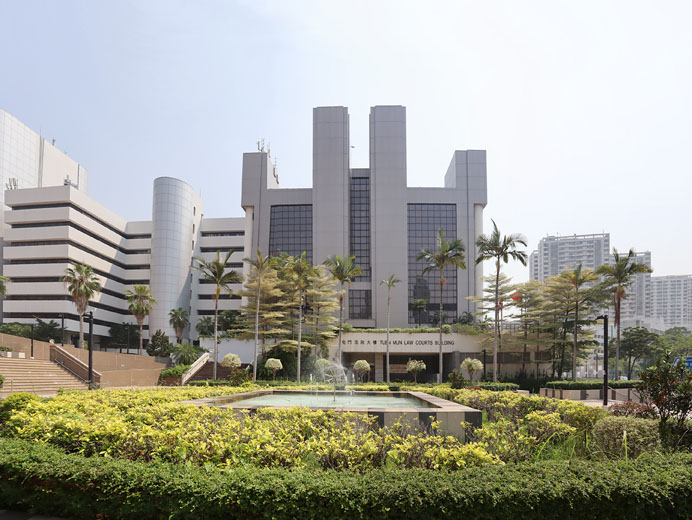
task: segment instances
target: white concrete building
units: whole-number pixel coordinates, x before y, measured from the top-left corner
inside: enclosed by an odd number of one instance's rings
[[[70,264],[83,263],[92,266],[102,285],[102,290],[90,304],[95,316],[95,334],[107,337],[109,327],[115,324],[136,322],[128,310],[125,291],[136,284],[150,285],[157,302],[145,327],[154,330],[161,329],[174,338],[174,332],[168,324],[168,314],[172,308],[182,307],[190,311],[192,332],[200,317],[213,314],[212,286],[199,281],[199,272],[190,269],[193,257],[213,259],[218,251],[238,250],[231,258],[230,267],[242,271],[244,219],[203,219],[201,202],[189,185],[176,179],[161,177],[154,181],[154,208],[152,221],[127,222],[71,186],[10,190],[5,193],[5,203],[11,209],[5,212],[6,229],[4,250],[5,274],[11,278],[5,299],[4,320],[31,323],[35,318],[60,320],[64,315],[67,331],[78,331],[78,315],[61,279]],[[240,299],[224,297],[219,304],[221,310],[240,308]],[[190,331],[186,331],[186,337],[197,337]]]
[[[651,276],[652,318],[663,321],[665,328],[680,327],[685,327],[692,331],[692,275],[673,275],[669,276]]]
[[[25,130],[4,149],[34,149],[19,161],[17,152],[5,153],[11,160],[2,175],[23,178],[6,192],[4,263],[9,283],[4,319],[8,321],[32,322],[36,318],[59,320],[64,316],[68,331],[78,331],[78,315],[61,279],[70,263],[86,263],[94,268],[104,288],[90,305],[95,313],[95,334],[106,337],[110,325],[135,322],[127,309],[126,291],[136,284],[149,285],[157,302],[145,323],[150,331],[161,329],[171,337],[175,335],[168,323],[170,310],[179,307],[189,310],[192,324],[185,337],[196,339],[195,325],[204,316],[214,314],[213,285],[200,280],[200,273],[190,268],[194,258],[213,259],[218,252],[234,251],[228,266],[242,273],[244,257],[254,255],[258,247],[272,256],[281,252],[298,255],[305,251],[312,263],[320,263],[332,255],[354,255],[363,272],[348,290],[345,316],[356,326],[384,326],[386,321],[386,293],[378,282],[394,274],[403,281],[392,290],[391,326],[399,328],[415,324],[412,306],[413,298],[425,298],[429,305],[422,322],[430,322],[442,299],[446,322],[475,307],[466,296],[480,294],[482,271],[474,263],[476,238],[482,231],[482,213],[487,200],[485,151],[454,151],[442,188],[410,188],[406,182],[406,119],[404,106],[373,106],[370,116],[370,165],[366,168],[350,167],[349,118],[346,107],[324,107],[314,109],[313,159],[313,188],[281,189],[268,152],[244,153],[242,176],[242,218],[204,219],[202,201],[190,186],[181,180],[161,176],[154,181],[151,221],[128,222],[86,196],[86,171],[76,163],[58,159],[53,146]],[[421,276],[424,265],[414,258],[425,247],[434,248],[437,229],[443,229],[449,239],[461,238],[466,248],[467,269],[445,272],[447,283],[440,296],[437,273]],[[222,295],[220,310],[239,310],[242,301],[236,296]],[[4,115],[13,136],[23,126],[10,116]],[[0,137],[11,134],[0,125]],[[57,186],[43,188],[47,181]]]
[[[562,272],[574,268],[580,264],[585,268],[594,270],[599,266],[611,263],[610,242],[610,233],[594,234],[563,236],[547,236],[541,239],[536,250],[531,253],[529,259],[530,277],[541,282],[552,276],[556,276]]]

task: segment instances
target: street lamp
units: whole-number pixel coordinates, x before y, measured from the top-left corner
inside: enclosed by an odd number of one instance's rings
[[[61,347],[64,347],[64,333],[65,329],[64,318],[64,314],[61,314]]]
[[[88,312],[90,316],[89,331],[88,354],[88,376],[89,390],[93,389],[93,310]]]
[[[609,315],[605,314],[596,318],[597,319],[602,319],[604,322],[604,361],[603,359],[604,366],[603,401],[603,405],[604,407],[608,405],[608,316]]]

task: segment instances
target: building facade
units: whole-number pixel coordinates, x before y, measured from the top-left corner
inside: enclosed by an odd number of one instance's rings
[[[402,280],[392,291],[391,326],[404,327],[414,324],[412,299],[425,298],[429,306],[422,322],[429,323],[434,319],[442,297],[445,321],[452,321],[464,311],[474,312],[473,304],[466,298],[481,293],[481,269],[474,264],[476,238],[482,231],[482,212],[487,200],[485,151],[455,151],[441,188],[409,188],[406,182],[406,134],[405,107],[373,107],[370,116],[370,163],[368,168],[351,168],[347,108],[327,107],[314,109],[313,162],[313,188],[281,189],[268,151],[244,154],[242,176],[242,218],[204,219],[202,200],[186,182],[166,176],[155,179],[153,187],[152,220],[129,222],[86,196],[86,171],[74,161],[54,161],[54,146],[23,130],[24,141],[15,137],[5,149],[31,149],[21,161],[12,154],[3,175],[22,179],[5,192],[3,266],[10,279],[3,320],[30,323],[37,318],[63,320],[72,335],[78,331],[78,315],[61,279],[69,265],[82,262],[93,267],[103,288],[88,307],[93,310],[96,336],[108,336],[111,325],[136,322],[128,310],[126,291],[136,284],[148,285],[157,301],[144,325],[149,331],[162,330],[171,338],[175,335],[168,322],[170,310],[181,307],[190,313],[191,324],[184,337],[195,340],[197,322],[214,313],[214,286],[201,279],[199,271],[192,268],[196,258],[210,260],[232,251],[227,266],[241,273],[246,269],[242,261],[260,248],[271,255],[304,253],[316,265],[332,255],[354,255],[363,272],[348,289],[345,315],[354,326],[384,326],[386,322],[386,291],[378,283],[393,274]],[[467,270],[445,272],[446,284],[440,296],[438,273],[422,276],[423,265],[414,259],[423,247],[435,248],[435,235],[442,228],[449,240],[460,238],[466,246]],[[241,309],[238,284],[218,302],[220,311]],[[16,133],[24,126],[5,115],[4,127]]]
[[[294,256],[304,252],[313,263],[321,263],[332,255],[353,256],[363,272],[348,289],[345,307],[348,319],[356,327],[385,327],[387,304],[386,292],[378,283],[393,274],[402,281],[392,289],[391,322],[392,327],[406,327],[416,323],[413,307],[414,299],[426,299],[427,309],[422,316],[422,323],[436,322],[441,297],[443,304],[443,317],[446,322],[453,321],[464,312],[475,312],[475,306],[467,297],[481,294],[482,270],[474,264],[476,237],[482,233],[482,216],[487,200],[485,151],[455,151],[447,171],[442,188],[415,188],[407,186],[406,135],[406,112],[404,106],[375,106],[370,111],[369,164],[367,168],[353,168],[350,163],[349,115],[346,107],[319,107],[313,111],[313,188],[282,189],[268,153],[260,152],[244,154],[243,162],[242,201],[248,223],[250,252],[254,253],[259,248],[270,256],[285,252]],[[440,295],[439,273],[421,274],[425,264],[415,260],[423,248],[435,248],[436,234],[440,228],[445,232],[447,239],[461,238],[466,248],[467,270],[445,270],[446,283]]]
[[[652,311],[652,317],[663,322],[665,328],[684,327],[692,331],[692,275],[672,275],[666,276],[651,277]]]
[[[556,276],[562,272],[574,268],[580,264],[585,268],[594,270],[600,266],[611,262],[610,245],[610,236],[607,232],[600,234],[594,234],[563,236],[547,236],[541,239],[536,250],[531,253],[529,259],[530,277],[541,282],[552,276]]]

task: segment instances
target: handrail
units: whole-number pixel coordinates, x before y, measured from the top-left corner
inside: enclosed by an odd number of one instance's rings
[[[205,366],[209,359],[210,355],[207,351],[199,357],[181,377],[181,385],[185,385],[203,366]]]
[[[56,345],[50,345],[50,360],[61,366],[64,369],[87,384],[89,381],[89,369],[88,365],[62,348]],[[99,383],[101,379],[102,373],[92,369],[93,383]],[[74,365],[74,368],[78,369],[81,374],[76,371],[69,368],[65,365],[65,361],[68,361]]]

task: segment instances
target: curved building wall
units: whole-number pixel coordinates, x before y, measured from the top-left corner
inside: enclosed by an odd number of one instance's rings
[[[161,177],[154,180],[152,224],[151,269],[151,290],[157,301],[149,318],[149,330],[151,335],[160,328],[169,338],[175,338],[174,331],[168,322],[169,312],[173,309],[181,307],[190,312],[190,297],[191,285],[190,267],[199,232],[202,208],[201,200],[187,183],[170,177]]]

